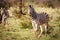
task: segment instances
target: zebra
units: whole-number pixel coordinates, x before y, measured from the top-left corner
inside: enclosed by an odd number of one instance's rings
[[[33,27],[35,36],[38,37],[36,36],[40,37],[42,34],[44,30],[43,31],[43,26],[41,25],[45,24],[44,28],[45,26],[45,33],[47,36],[48,25],[49,19],[49,15],[47,13],[43,12],[39,14],[36,12],[34,8],[30,5],[28,7],[28,14],[30,17],[31,22]],[[38,27],[37,29],[38,26],[38,24],[41,30],[40,34],[38,36],[37,33]]]
[[[4,25],[8,24],[7,20],[9,17],[9,13],[7,9],[3,8],[2,11],[3,11],[2,14],[2,21],[3,25]]]
[[[2,23],[2,19],[1,8],[0,11],[0,25]]]

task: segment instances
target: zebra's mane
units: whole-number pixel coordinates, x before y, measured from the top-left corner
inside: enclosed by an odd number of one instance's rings
[[[34,8],[32,6],[31,10],[33,10],[29,12],[32,14],[30,14],[32,18],[32,19],[36,19],[37,18],[37,14]]]

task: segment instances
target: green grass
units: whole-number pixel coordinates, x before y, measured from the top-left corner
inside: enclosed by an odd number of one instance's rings
[[[4,27],[1,23],[0,26],[0,40],[60,40],[60,8],[58,9],[59,8],[54,9],[50,8],[44,8],[46,7],[41,8],[37,7],[39,8],[35,7],[36,11],[39,12],[43,12],[43,11],[48,13],[50,18],[49,25],[49,30],[48,28],[49,35],[48,33],[47,37],[44,35],[42,35],[42,37],[36,39],[34,36],[34,33],[33,28],[29,19],[23,16],[19,19],[17,19],[14,17],[8,19],[8,21],[9,25],[6,27]],[[13,13],[12,11],[11,14]],[[11,11],[11,10],[10,9],[10,11]]]
[[[32,39],[30,38],[34,36],[30,34],[34,34],[33,33],[31,30],[21,29],[20,28],[19,32],[4,32],[2,33],[3,35],[2,39],[4,40],[8,40],[6,39],[11,40],[27,40]],[[23,35],[23,36],[22,37],[22,35]]]

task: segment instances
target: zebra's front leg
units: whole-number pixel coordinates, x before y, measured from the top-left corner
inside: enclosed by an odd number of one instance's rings
[[[34,34],[36,38],[38,36],[37,29],[37,24],[33,22],[32,21],[33,30],[34,28]]]
[[[42,36],[43,30],[43,28],[41,24],[40,26],[41,32],[40,33],[38,37],[38,38]]]

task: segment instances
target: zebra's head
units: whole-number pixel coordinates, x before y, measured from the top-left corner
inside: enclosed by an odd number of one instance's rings
[[[28,13],[30,16],[31,10],[31,5],[29,5],[28,8]]]
[[[35,14],[35,10],[30,4],[28,7],[28,14],[30,15],[34,15]]]

